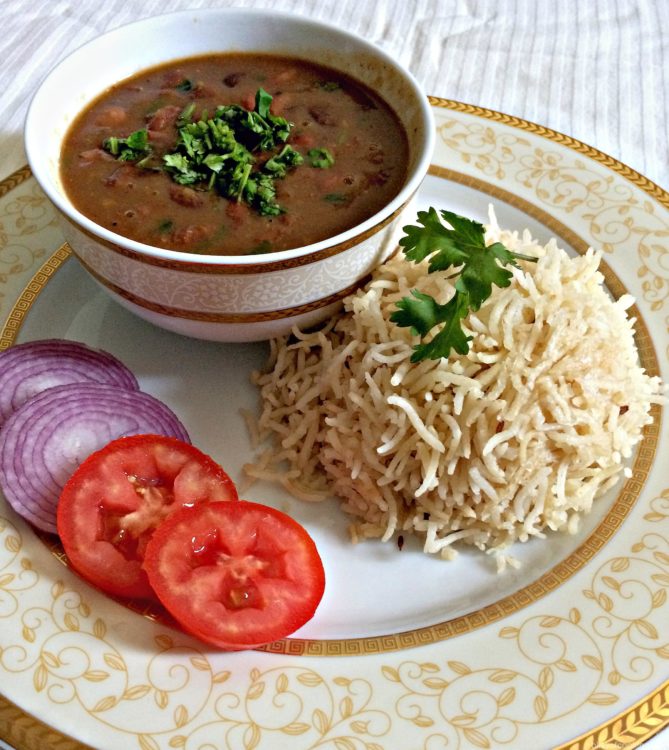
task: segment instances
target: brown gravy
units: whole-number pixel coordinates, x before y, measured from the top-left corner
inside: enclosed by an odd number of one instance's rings
[[[201,254],[240,255],[278,251],[314,243],[349,229],[375,214],[400,191],[406,176],[409,143],[401,124],[392,109],[368,87],[330,68],[286,57],[244,54],[212,55],[179,60],[139,73],[104,92],[77,117],[67,133],[61,155],[61,177],[68,196],[77,209],[97,223],[128,238],[154,246]],[[238,104],[252,111],[259,87],[271,95],[270,114],[286,119],[292,126],[286,142],[304,158],[302,163],[274,182],[280,213],[264,216],[243,200],[226,197],[206,184],[181,185],[159,166],[164,155],[173,151],[178,137],[178,118],[189,108],[193,119],[211,117],[220,105]],[[110,136],[123,137],[146,128],[154,167],[150,170],[132,161],[120,161],[101,146]],[[308,152],[325,149],[334,161],[330,166],[314,166]],[[254,152],[254,169],[260,168],[270,155]]]

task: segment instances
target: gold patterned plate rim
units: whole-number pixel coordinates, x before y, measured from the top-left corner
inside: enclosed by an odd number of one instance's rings
[[[346,639],[351,647],[343,652],[351,655],[356,653],[377,654],[438,642],[497,621],[544,596],[585,565],[605,543],[606,539],[595,531],[568,560],[565,569],[553,569],[532,586],[524,588],[521,598],[512,605],[513,597],[486,608],[475,613],[435,626],[379,639]],[[434,107],[460,112],[525,130],[566,146],[593,159],[633,183],[664,206],[669,208],[669,194],[637,173],[608,156],[574,139],[538,125],[493,111],[448,100],[430,97]],[[579,251],[585,249],[585,243],[546,212],[533,208],[532,204],[490,183],[453,170],[437,167],[432,173],[450,180],[473,187],[514,205],[536,217]],[[263,649],[277,654],[320,656],[343,653],[339,645],[332,650],[324,649],[320,641],[290,639]],[[641,489],[638,483],[632,487],[625,487],[615,502],[613,512],[618,527],[632,508]],[[638,336],[644,366],[650,373],[657,372],[657,360],[649,333],[639,313],[641,324]],[[659,429],[646,435],[647,444],[642,457],[638,456],[634,474],[648,472],[656,447]],[[0,197],[27,178],[31,174],[24,168],[0,184]],[[62,248],[39,271],[47,280],[68,255]],[[607,284],[616,297],[623,292],[625,287],[607,265],[605,271]],[[649,701],[656,707],[661,694],[665,705],[667,688],[666,684],[638,703],[634,709]],[[18,328],[8,331],[6,325],[0,345],[5,347],[13,340]],[[569,747],[584,747],[592,733],[586,733]],[[11,702],[2,699],[0,714],[11,709]],[[0,718],[0,738],[3,723]]]

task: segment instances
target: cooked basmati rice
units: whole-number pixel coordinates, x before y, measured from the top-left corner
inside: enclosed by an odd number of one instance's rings
[[[491,210],[486,242],[500,241],[513,250],[540,258],[537,263],[522,263],[508,288],[494,288],[490,298],[463,322],[471,337],[469,354],[411,364],[409,360],[416,337],[388,320],[398,301],[414,287],[444,303],[453,292],[444,274],[426,274],[427,263],[412,264],[400,253],[378,269],[365,288],[346,298],[342,315],[317,332],[300,332],[273,342],[268,370],[254,375],[263,399],[257,435],[271,444],[245,472],[252,478],[271,478],[302,499],[315,501],[335,495],[352,518],[351,535],[354,540],[414,533],[423,538],[424,551],[451,559],[455,541],[497,554],[513,542],[544,536],[546,530],[574,532],[594,501],[617,482],[651,418],[650,405],[662,401],[662,384],[640,367],[628,310],[634,300],[627,294],[614,302],[604,289],[599,254],[593,250],[572,259],[552,239],[544,248],[525,233],[501,231]]]

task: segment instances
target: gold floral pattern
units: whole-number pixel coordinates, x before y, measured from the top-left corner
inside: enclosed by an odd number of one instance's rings
[[[178,646],[172,636],[162,632],[153,638],[153,651],[143,655],[141,671],[132,667],[108,634],[108,626],[81,594],[57,579],[35,604],[20,611],[21,638],[0,649],[0,668],[7,674],[29,673],[35,694],[46,694],[52,703],[61,706],[75,704],[97,722],[136,737],[136,745],[143,750],[157,750],[162,746],[159,737],[169,735],[169,747],[201,746],[213,733],[225,738],[223,748],[273,747],[275,732],[284,737],[301,738],[292,747],[321,747],[356,748],[362,740],[368,750],[374,750],[374,740],[387,734],[391,721],[388,713],[372,706],[373,690],[368,680],[338,676],[329,682],[311,668],[292,665],[261,670],[253,667],[248,674],[244,695],[221,688],[232,677],[229,670],[214,671],[211,660],[198,648]],[[0,620],[17,615],[21,593],[45,583],[28,558],[23,556],[23,539],[13,523],[0,517]],[[215,717],[202,724],[195,720],[210,702]]]
[[[400,686],[401,694],[396,700],[396,715],[417,726],[440,728],[424,745],[425,750],[438,747],[458,747],[500,748],[513,742],[522,735],[523,726],[555,721],[586,705],[612,706],[620,702],[620,686],[626,682],[644,682],[655,676],[658,659],[669,661],[669,642],[662,637],[662,627],[669,616],[668,598],[669,584],[669,540],[651,532],[631,546],[632,555],[612,558],[601,565],[593,576],[591,586],[581,591],[582,599],[565,613],[542,614],[529,618],[518,626],[505,626],[498,631],[497,637],[514,643],[517,652],[510,662],[483,665],[452,658],[441,665],[428,662],[404,662],[397,668],[383,667],[386,680]],[[669,705],[657,706],[664,718],[669,717]],[[661,496],[666,501],[668,489]]]
[[[223,693],[216,703],[217,721],[188,735],[177,735],[171,742],[175,747],[204,744],[214,735],[226,737],[222,747],[231,750],[238,748],[271,748],[275,746],[277,735],[291,738],[291,748],[324,748],[382,750],[379,741],[390,731],[391,719],[387,711],[373,707],[373,687],[368,680],[337,676],[328,682],[316,671],[297,666],[282,667],[265,670],[254,669],[249,673],[247,690],[243,696],[232,693]]]
[[[4,295],[3,285],[7,284],[11,276],[30,270],[38,259],[46,257],[49,246],[44,241],[49,229],[55,227],[56,219],[50,203],[35,183],[31,182],[26,190],[17,191],[16,195],[3,202],[0,212],[0,301]],[[22,170],[10,179],[11,184],[19,186],[24,184],[29,174]]]
[[[381,750],[395,720],[408,722],[414,730],[429,730],[423,750],[445,747],[502,748],[522,737],[523,728],[554,721],[588,705],[606,707],[620,703],[620,685],[653,679],[657,661],[669,661],[669,644],[660,637],[669,613],[669,540],[651,531],[630,546],[630,555],[611,558],[597,568],[590,583],[567,613],[543,613],[498,630],[497,638],[514,644],[514,658],[491,665],[489,651],[479,654],[477,663],[463,659],[454,647],[441,663],[410,661],[380,666],[384,680],[397,686],[394,717],[387,709],[387,694],[381,702],[369,680],[339,674],[329,679],[311,667],[284,664],[264,670],[254,667],[243,677],[243,692],[225,690],[233,674],[227,669],[216,671],[207,655],[196,648],[180,646],[166,632],[154,636],[152,653],[144,653],[140,671],[130,667],[121,650],[109,639],[107,622],[95,614],[80,593],[55,580],[39,605],[21,611],[21,641],[0,649],[0,666],[7,674],[29,672],[35,694],[46,693],[53,704],[66,705],[75,702],[95,721],[134,736],[141,750],[160,750],[162,737],[168,737],[168,747],[199,747],[213,735],[226,739],[218,746],[225,749],[276,747],[276,737],[290,737],[294,748],[334,747],[343,750]],[[0,619],[17,615],[21,593],[40,584],[40,574],[23,554],[23,538],[12,523],[0,517]],[[646,714],[646,724],[660,726],[658,714],[669,719],[669,707],[661,703],[654,715]],[[204,724],[197,719],[208,704],[212,714]],[[669,488],[650,504],[667,504]],[[652,510],[646,522],[658,523]]]
[[[635,181],[625,182],[593,160],[580,158],[577,154],[531,141],[525,136],[497,130],[489,125],[442,114],[437,128],[444,144],[461,158],[463,163],[484,175],[523,186],[536,202],[546,207],[553,213],[576,214],[586,222],[591,242],[608,253],[636,251],[639,262],[637,273],[642,280],[643,295],[653,311],[661,310],[669,297],[669,255],[667,248],[669,221],[663,208],[635,189]]]
[[[399,746],[425,750],[538,747],[554,741],[564,725],[572,737],[583,727],[597,725],[559,748],[563,750],[635,748],[669,723],[669,682],[665,682],[669,657],[669,529],[669,489],[650,480],[648,489],[631,500],[626,537],[613,528],[609,545],[560,587],[549,587],[525,607],[428,645],[411,644],[402,654],[368,653],[361,659],[324,659],[290,653],[250,652],[243,657],[207,652],[162,624],[135,617],[132,641],[114,603],[82,593],[79,584],[33,537],[0,513],[0,682],[7,697],[0,699],[0,735],[22,749],[83,748],[104,736],[109,745],[152,750],[216,748],[222,750],[396,750]],[[606,250],[614,263],[633,268],[644,300],[649,351],[669,326],[665,309],[669,291],[669,272],[666,260],[669,196],[644,178],[590,147],[531,123],[459,103],[434,100],[441,140],[435,161],[467,175],[513,193],[525,205],[535,205]],[[24,171],[0,195],[0,272],[0,309],[5,319],[3,347],[13,341],[31,304],[68,256],[66,248],[43,263],[56,235],[43,200]],[[58,717],[58,731],[25,712],[18,704],[27,703],[37,716]],[[666,439],[658,414],[653,435]],[[65,730],[81,732],[81,742],[61,734]],[[652,469],[653,453],[638,457]],[[631,706],[628,695],[646,695]]]
[[[526,138],[510,133],[500,134],[492,127],[484,123],[472,123],[463,129],[462,122],[453,118],[448,118],[438,125],[437,131],[442,140],[452,151],[459,153],[464,163],[472,166],[485,175],[494,177],[503,181],[507,176],[507,169],[516,162],[515,150],[518,146],[529,147],[530,143]]]

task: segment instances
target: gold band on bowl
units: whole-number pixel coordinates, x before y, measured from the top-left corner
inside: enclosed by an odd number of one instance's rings
[[[335,256],[371,238],[393,222],[411,202],[414,196],[410,197],[392,213],[367,230],[348,239],[321,250],[311,252],[292,258],[286,258],[262,263],[244,264],[232,262],[215,263],[204,260],[200,262],[155,257],[141,253],[101,238],[92,232],[82,227],[61,211],[58,211],[59,216],[74,228],[76,232],[83,234],[93,242],[101,245],[119,255],[147,265],[172,270],[211,275],[248,275],[287,270],[312,264]],[[208,256],[196,256],[193,253],[192,257],[206,258]],[[168,254],[172,251],[164,250]],[[232,258],[236,256],[225,256]]]
[[[367,281],[368,276],[340,291],[298,306],[276,310],[242,313],[206,312],[166,306],[138,296],[112,283],[91,268],[87,263],[77,256],[78,260],[88,273],[107,289],[131,303],[155,313],[161,314],[169,317],[185,319],[203,322],[229,324],[242,324],[257,323],[280,320],[312,312],[341,301]],[[66,251],[76,253],[69,246],[65,244]]]

